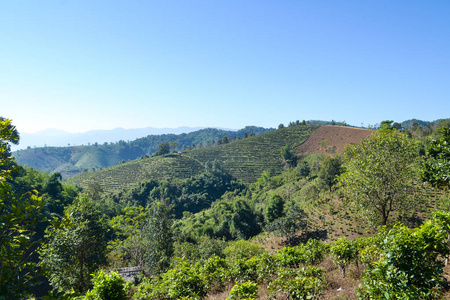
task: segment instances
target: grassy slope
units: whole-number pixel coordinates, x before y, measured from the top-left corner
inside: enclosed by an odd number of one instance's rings
[[[163,157],[155,157],[133,161],[98,171],[82,174],[70,179],[68,181],[86,187],[89,183],[95,181],[101,184],[106,192],[112,192],[133,187],[143,180],[156,179],[184,178],[202,172],[205,162],[217,160],[222,167],[232,175],[246,183],[253,183],[263,171],[267,170],[273,175],[281,173],[283,169],[280,152],[281,147],[288,144],[294,147],[303,143],[318,126],[293,126],[269,132],[219,146],[201,148],[186,152],[181,155],[170,155]]]

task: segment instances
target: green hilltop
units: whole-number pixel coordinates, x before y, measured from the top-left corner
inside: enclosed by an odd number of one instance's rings
[[[113,192],[136,187],[140,182],[152,179],[159,180],[175,178],[187,178],[202,172],[207,162],[215,161],[227,172],[237,179],[247,184],[255,182],[262,172],[267,171],[272,175],[280,174],[284,167],[281,157],[281,148],[288,144],[292,147],[298,146],[307,140],[311,133],[320,126],[296,125],[240,139],[224,144],[208,147],[200,147],[196,149],[184,151],[180,154],[172,154],[141,159],[120,164],[106,169],[83,173],[67,180],[71,183],[86,187],[91,183],[96,182],[100,184],[105,192]]]

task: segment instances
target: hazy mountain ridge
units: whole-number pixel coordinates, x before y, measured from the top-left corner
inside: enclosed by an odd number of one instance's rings
[[[11,146],[14,151],[28,148],[29,147],[58,147],[84,145],[99,143],[101,144],[106,142],[111,143],[117,142],[121,140],[129,141],[150,135],[175,134],[189,133],[203,129],[206,127],[189,127],[167,128],[159,128],[148,127],[144,128],[139,128],[131,129],[117,128],[109,130],[93,130],[81,133],[72,133],[56,129],[47,129],[34,133],[20,133],[20,144],[16,146],[15,145]]]
[[[178,143],[178,149],[196,146],[200,144],[204,145],[216,143],[226,135],[229,139],[237,138],[241,138],[246,134],[258,134],[273,130],[273,128],[265,128],[253,126],[248,126],[244,128],[236,131],[225,130],[213,128],[207,128],[188,133],[174,134],[147,135],[146,137],[141,137],[130,142],[126,142],[122,139],[117,142],[113,143],[104,142],[104,143],[95,142],[88,146],[43,147],[30,148],[16,151],[13,154],[19,164],[32,167],[41,171],[56,172],[60,172],[66,178],[88,170],[105,168],[116,165],[122,161],[134,160],[144,155],[151,155],[157,151],[159,145],[163,142],[174,142]]]

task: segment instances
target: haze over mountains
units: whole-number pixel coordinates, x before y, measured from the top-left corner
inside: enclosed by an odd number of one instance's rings
[[[20,133],[20,144],[11,146],[13,151],[23,149],[30,147],[42,147],[46,146],[51,147],[61,147],[70,145],[74,146],[83,145],[88,145],[88,143],[93,143],[116,142],[122,140],[127,141],[132,140],[150,135],[173,134],[189,133],[195,131],[205,128],[206,127],[189,127],[167,128],[159,128],[148,127],[144,128],[139,128],[131,129],[117,128],[109,130],[93,130],[81,133],[72,133],[56,129],[48,129],[34,133]]]

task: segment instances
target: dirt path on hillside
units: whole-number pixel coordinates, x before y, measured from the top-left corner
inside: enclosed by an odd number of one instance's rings
[[[358,143],[370,135],[374,131],[367,129],[354,128],[352,127],[336,126],[322,125],[317,130],[313,131],[308,140],[301,145],[295,148],[302,155],[306,155],[316,153],[323,153],[327,156],[333,156],[336,154],[342,154],[346,145]]]

